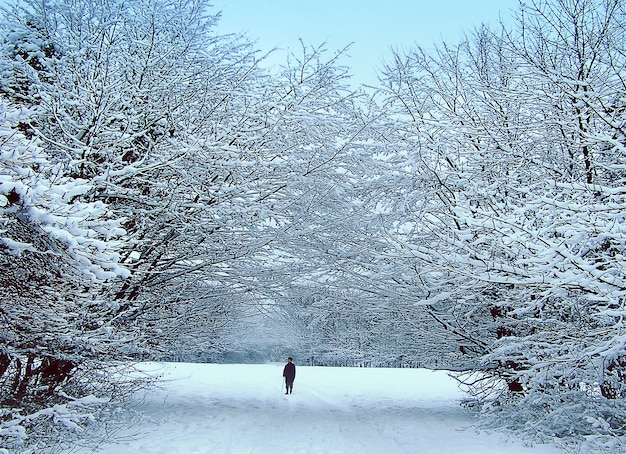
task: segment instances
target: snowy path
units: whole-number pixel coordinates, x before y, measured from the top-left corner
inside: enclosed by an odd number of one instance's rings
[[[141,423],[127,428],[120,436],[132,438],[117,444],[102,446],[97,450],[77,450],[71,452],[166,454],[219,453],[326,453],[373,453],[466,454],[489,453],[524,454],[554,454],[560,451],[546,446],[528,448],[518,441],[507,441],[502,435],[479,433],[474,429],[472,417],[459,406],[458,401],[462,396],[453,380],[444,373],[413,369],[381,369],[298,367],[293,395],[285,396],[281,390],[282,365],[233,365],[149,364],[150,369],[165,374],[161,389],[151,392],[137,407],[145,416]]]

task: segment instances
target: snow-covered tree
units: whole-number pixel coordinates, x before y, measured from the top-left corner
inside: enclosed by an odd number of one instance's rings
[[[135,331],[143,341],[134,344],[128,353],[141,354],[159,343],[154,340],[166,325],[179,323],[170,315],[185,313],[182,304],[198,300],[211,287],[197,277],[202,270],[224,260],[223,253],[236,258],[237,241],[244,240],[232,231],[244,223],[249,201],[241,179],[250,165],[229,143],[231,132],[245,116],[243,83],[255,67],[254,55],[248,45],[236,39],[222,39],[210,33],[217,17],[208,15],[203,2],[112,2],[61,1],[44,3],[28,2],[25,14],[15,18],[36,23],[54,45],[56,62],[44,81],[33,87],[40,106],[35,133],[42,138],[49,153],[73,176],[90,181],[92,190],[81,195],[84,200],[107,203],[119,219],[123,218],[126,232],[121,256],[130,273],[103,298],[116,302],[99,316],[113,329]],[[229,244],[215,232],[227,229],[226,237],[238,239]],[[214,304],[215,298],[203,301],[207,307]],[[219,309],[206,307],[207,315]],[[147,314],[147,320],[137,321],[142,314]]]
[[[624,306],[623,229],[623,171],[624,149],[623,112],[624,17],[621,2],[563,1],[534,3],[521,9],[517,28],[496,34],[482,28],[459,47],[441,46],[434,55],[419,49],[396,59],[386,79],[389,98],[412,132],[410,163],[436,189],[432,199],[419,196],[413,237],[389,228],[389,242],[404,269],[415,268],[420,278],[420,290],[438,300],[439,308],[433,313],[465,351],[470,345],[484,372],[504,379],[526,410],[527,421],[516,420],[510,425],[535,430],[534,420],[553,433],[582,437],[600,432],[609,437],[621,435],[625,409],[611,400],[623,394],[624,339],[621,324]],[[593,383],[599,384],[605,400],[585,394]],[[472,343],[463,346],[460,338]]]
[[[213,38],[205,33],[215,18],[205,16],[202,4],[151,2],[28,2],[5,16],[2,62],[2,92],[14,102],[3,104],[2,238],[5,296],[12,304],[3,307],[2,387],[12,406],[29,400],[37,406],[68,398],[68,384],[75,375],[80,386],[72,392],[76,398],[87,392],[119,394],[119,385],[105,389],[109,362],[152,351],[162,341],[174,338],[181,320],[190,319],[181,304],[197,299],[198,317],[224,311],[208,305],[220,301],[210,289],[219,279],[198,279],[198,273],[207,266],[222,263],[240,248],[237,226],[245,225],[248,187],[238,186],[250,165],[227,146],[228,134],[238,121],[238,106],[227,105],[255,63],[249,46]],[[222,228],[226,234],[215,241],[209,236]],[[88,379],[82,374],[98,372],[99,380]],[[94,384],[103,378],[99,391]]]
[[[124,233],[105,203],[80,201],[80,196],[93,189],[89,182],[64,175],[63,170],[44,150],[40,141],[20,131],[36,117],[36,108],[13,103],[2,97],[0,107],[0,258],[3,270],[0,280],[3,291],[3,300],[0,310],[0,386],[3,408],[22,409],[2,414],[16,428],[38,425],[35,417],[23,425],[17,424],[32,411],[56,403],[80,398],[97,388],[95,375],[91,377],[93,387],[89,391],[71,379],[81,369],[84,378],[96,370],[82,367],[86,361],[93,360],[104,351],[115,350],[123,341],[111,334],[93,314],[92,308],[100,303],[91,302],[102,283],[115,277],[128,275],[128,271],[118,264],[118,238]],[[8,433],[7,446],[20,441],[23,431],[2,431]]]
[[[180,345],[181,330],[204,331],[205,345],[219,344],[219,333],[236,310],[233,304],[259,299],[259,288],[284,270],[267,273],[262,264],[282,253],[270,246],[281,241],[280,232],[300,230],[314,215],[314,207],[324,198],[354,158],[352,144],[366,125],[355,114],[354,97],[345,86],[346,69],[336,64],[340,54],[325,61],[323,49],[303,47],[303,53],[289,62],[282,74],[268,75],[257,70],[255,54],[245,40],[219,38],[211,33],[216,18],[207,14],[202,3],[138,1],[121,4],[55,1],[44,4],[28,2],[28,15],[15,15],[15,30],[34,22],[54,50],[54,63],[46,66],[45,80],[33,76],[30,91],[41,101],[34,130],[52,156],[72,175],[90,182],[93,189],[81,196],[82,200],[106,202],[118,218],[124,219],[123,263],[131,274],[115,283],[101,299],[114,301],[98,315],[112,330],[133,331],[137,341],[129,345],[128,354],[141,357],[155,349],[167,352],[175,344]],[[280,277],[281,288],[289,283]]]

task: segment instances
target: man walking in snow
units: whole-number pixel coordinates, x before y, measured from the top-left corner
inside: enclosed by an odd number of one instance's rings
[[[289,357],[287,363],[284,367],[283,372],[283,377],[285,378],[286,388],[286,394],[291,394],[293,389],[293,383],[295,379],[296,372],[296,368],[292,361],[293,361],[293,357]]]

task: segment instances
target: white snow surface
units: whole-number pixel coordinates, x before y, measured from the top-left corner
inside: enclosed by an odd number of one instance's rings
[[[447,372],[421,369],[349,368],[298,366],[293,394],[285,396],[282,378],[282,364],[246,365],[191,364],[183,363],[145,363],[142,368],[163,376],[159,388],[137,397],[136,409],[144,414],[139,423],[131,425],[116,435],[118,442],[102,445],[97,449],[73,449],[72,453],[148,453],[152,454],[233,453],[307,453],[341,453],[498,454],[550,454],[562,452],[556,448],[544,445],[526,446],[524,442],[496,432],[485,432],[477,429],[475,417],[458,404],[465,396]]]

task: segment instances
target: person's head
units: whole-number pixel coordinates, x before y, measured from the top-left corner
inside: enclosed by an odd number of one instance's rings
[[[293,358],[292,357],[288,357],[288,362],[292,362]]]

